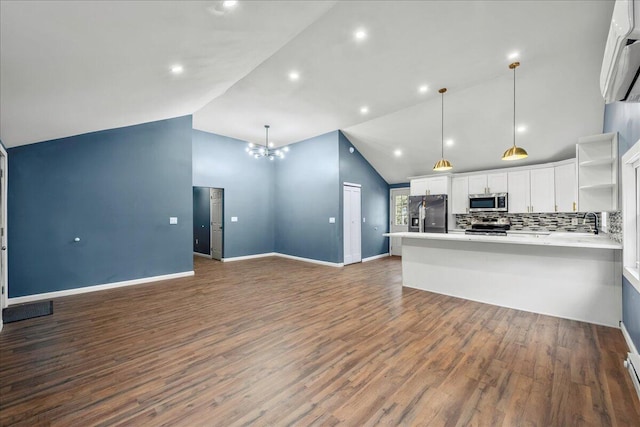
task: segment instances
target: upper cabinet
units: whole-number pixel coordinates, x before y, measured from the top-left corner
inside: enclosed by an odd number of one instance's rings
[[[530,175],[529,170],[521,170],[508,173],[508,213],[529,213],[531,210],[530,187]]]
[[[410,181],[410,195],[413,196],[428,195],[445,194],[449,194],[449,176],[435,176],[437,177],[417,178]]]
[[[565,165],[555,166],[554,171],[555,197],[556,212],[573,212],[577,211],[577,189],[576,166],[574,161]]]
[[[555,204],[555,172],[553,167],[547,167],[549,168],[532,169],[530,172],[530,211],[544,213],[556,211]]]
[[[468,176],[468,194],[486,194],[507,192],[508,187],[507,178],[507,173],[493,173],[491,174],[480,174]]]
[[[451,183],[451,213],[456,214],[463,214],[468,213],[469,204],[468,199],[469,201],[468,194],[474,194],[469,191],[469,177],[465,176],[459,176],[457,177],[453,177]]]
[[[582,212],[594,211],[599,212],[618,210],[618,167],[617,163],[618,148],[617,133],[609,133],[580,138],[576,147],[578,168],[578,209]]]

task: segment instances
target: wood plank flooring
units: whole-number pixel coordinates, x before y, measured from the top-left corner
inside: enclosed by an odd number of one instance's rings
[[[314,426],[318,425],[551,426],[640,426],[640,404],[622,363],[627,349],[620,330],[492,306],[401,287],[400,258],[392,257],[339,269],[273,257],[228,263],[195,258],[195,277],[56,299],[54,315],[5,325],[0,337],[0,425],[110,426],[114,425],[175,426]]]

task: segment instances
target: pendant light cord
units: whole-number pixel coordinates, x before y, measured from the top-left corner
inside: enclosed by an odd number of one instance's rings
[[[441,119],[441,158],[444,159],[444,92],[442,92],[441,101],[441,112],[442,110]]]
[[[513,67],[513,95],[514,93],[513,100],[513,144],[515,148],[516,146],[516,68],[518,67]]]

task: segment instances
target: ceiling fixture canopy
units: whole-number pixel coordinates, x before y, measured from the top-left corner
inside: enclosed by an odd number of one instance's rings
[[[452,165],[449,161],[444,158],[444,94],[447,90],[446,88],[442,88],[438,90],[441,95],[442,112],[441,119],[441,129],[442,133],[441,137],[441,152],[442,156],[440,160],[436,162],[433,168],[434,171],[446,171],[452,169]]]
[[[521,64],[518,62],[514,62],[509,65],[509,68],[513,70],[513,83],[514,87],[513,94],[514,94],[513,101],[513,146],[506,150],[502,156],[502,160],[510,161],[515,160],[519,160],[528,157],[528,154],[525,149],[516,146],[516,80],[516,68]]]
[[[284,153],[289,151],[289,147],[284,147],[281,149],[273,149],[273,143],[269,143],[268,133],[270,126],[268,125],[264,125],[266,133],[265,144],[264,146],[259,144],[249,143],[247,148],[245,150],[247,153],[257,159],[264,157],[270,160],[274,160],[275,158],[279,158],[284,159]]]

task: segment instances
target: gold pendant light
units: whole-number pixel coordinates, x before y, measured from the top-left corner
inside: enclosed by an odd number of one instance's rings
[[[528,157],[528,154],[525,149],[516,146],[516,80],[515,73],[516,69],[520,64],[519,62],[515,62],[511,64],[510,63],[509,68],[513,70],[514,95],[513,110],[513,146],[506,150],[502,156],[502,160],[508,161],[519,160]]]
[[[448,90],[445,88],[440,88],[439,92],[442,98],[442,120],[441,124],[442,136],[441,150],[442,156],[440,160],[436,162],[433,168],[434,171],[446,171],[452,169],[452,165],[449,161],[444,158],[444,93]]]

